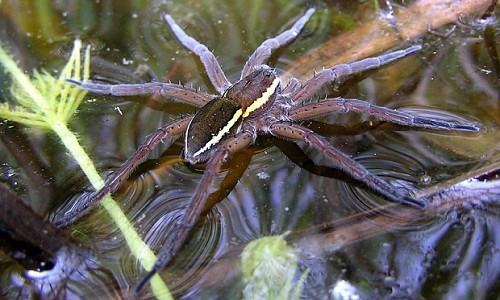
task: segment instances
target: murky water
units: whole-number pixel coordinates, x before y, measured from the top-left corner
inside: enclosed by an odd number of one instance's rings
[[[244,155],[237,156],[217,178],[215,183],[230,187],[230,193],[204,215],[175,260],[161,275],[171,291],[177,298],[242,298],[240,255],[246,244],[261,237],[291,232],[286,238],[300,251],[300,269],[308,271],[302,297],[331,299],[343,283],[351,284],[352,295],[367,299],[382,298],[496,298],[500,292],[499,213],[500,185],[498,176],[500,107],[498,96],[498,78],[481,29],[487,24],[470,20],[445,39],[429,34],[416,41],[425,47],[420,53],[382,70],[346,90],[348,98],[358,98],[411,113],[457,122],[479,122],[486,129],[478,134],[449,134],[391,126],[351,113],[320,118],[336,127],[303,124],[326,134],[331,143],[398,188],[420,195],[436,194],[426,211],[391,204],[349,180],[317,176],[298,167],[274,146],[257,148],[247,169],[233,187],[225,184],[224,177],[246,161]],[[92,79],[113,83],[151,81],[151,74],[138,66],[145,64],[163,81],[179,82],[214,93],[193,56],[180,47],[160,17],[163,12],[171,14],[187,32],[213,50],[230,81],[235,81],[247,57],[264,39],[285,30],[308,8],[304,1],[247,1],[129,2],[69,3],[58,2],[44,9],[27,1],[3,1],[0,5],[0,40],[25,70],[41,67],[50,72],[61,67],[76,35],[93,47]],[[21,249],[4,249],[0,259],[1,297],[12,298],[127,298],[146,271],[130,252],[121,232],[102,208],[97,208],[65,231],[76,244],[52,258],[58,267],[45,272],[29,271],[9,256],[11,251],[22,253]],[[81,171],[54,135],[3,122],[1,127],[0,180],[43,217],[51,220],[71,209],[82,194],[92,190]],[[203,174],[203,167],[188,166],[181,161],[182,141],[166,140],[113,196],[140,235],[153,251],[171,242],[174,225],[182,215]],[[121,165],[157,127],[195,110],[188,106],[159,99],[97,97],[90,95],[69,124],[103,175],[108,175]],[[316,2],[317,12],[297,41],[271,57],[270,65],[302,79],[316,70],[339,63],[323,47],[338,37],[378,18],[372,3],[349,4],[326,1]],[[302,151],[324,168],[332,165],[322,154],[301,144]],[[2,101],[10,100],[8,76],[1,72]],[[494,32],[492,44],[498,46],[498,24],[490,20]],[[143,298],[154,297],[148,287]],[[364,49],[350,49],[354,55]],[[335,96],[336,90],[324,90]]]

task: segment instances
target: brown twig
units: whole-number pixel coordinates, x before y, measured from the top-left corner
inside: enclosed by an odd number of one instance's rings
[[[354,29],[339,35],[327,41],[320,46],[301,56],[287,71],[299,78],[311,76],[314,70],[320,70],[324,67],[350,62],[376,55],[398,45],[403,41],[412,40],[428,32],[429,26],[435,29],[457,20],[459,16],[465,15],[470,17],[479,16],[491,6],[492,0],[463,0],[459,1],[449,0],[419,0],[407,7],[401,7],[395,11],[396,24],[392,25],[382,18],[376,18]]]

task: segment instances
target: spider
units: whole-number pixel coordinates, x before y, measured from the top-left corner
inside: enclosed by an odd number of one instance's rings
[[[421,49],[418,45],[382,55],[324,69],[302,83],[293,77],[284,84],[274,69],[264,64],[275,50],[290,43],[296,38],[315,11],[312,7],[287,30],[273,38],[265,40],[253,53],[243,67],[240,79],[233,84],[228,80],[214,55],[208,48],[191,37],[177,25],[171,16],[166,13],[163,17],[175,36],[186,49],[194,53],[201,62],[210,81],[218,94],[214,95],[183,86],[179,84],[154,82],[138,84],[118,84],[114,85],[86,82],[69,81],[95,94],[117,96],[157,96],[185,103],[200,108],[195,114],[184,116],[154,131],[125,163],[109,177],[101,190],[94,192],[78,211],[66,214],[57,224],[64,227],[95,206],[105,195],[115,192],[133,171],[163,139],[184,136],[184,160],[191,164],[206,162],[206,168],[196,190],[179,222],[175,226],[172,241],[159,250],[158,258],[154,266],[138,284],[136,290],[137,295],[153,275],[166,267],[174,257],[186,240],[189,233],[198,221],[206,203],[212,182],[224,163],[236,153],[252,145],[259,136],[270,136],[296,142],[302,142],[318,150],[329,159],[334,166],[387,200],[420,208],[427,207],[424,199],[414,199],[401,190],[368,171],[365,167],[334,147],[322,136],[301,124],[301,122],[329,114],[351,112],[366,114],[379,120],[405,126],[450,131],[477,132],[481,129],[479,124],[459,124],[410,114],[397,110],[374,105],[358,99],[328,98],[321,100],[307,101],[325,85],[339,79],[375,69],[407,56]]]

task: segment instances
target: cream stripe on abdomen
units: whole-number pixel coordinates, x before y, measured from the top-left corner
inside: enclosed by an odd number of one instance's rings
[[[232,127],[237,123],[239,119],[243,115],[243,111],[241,108],[237,110],[233,116],[223,128],[215,135],[199,150],[195,153],[194,152],[193,157],[195,157],[210,149],[213,146],[220,142],[220,141],[225,134],[229,133]]]

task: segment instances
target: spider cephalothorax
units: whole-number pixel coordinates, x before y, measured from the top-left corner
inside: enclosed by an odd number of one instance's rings
[[[376,193],[392,201],[422,208],[426,206],[425,199],[413,199],[407,193],[368,171],[365,167],[331,145],[324,137],[301,125],[303,121],[334,113],[354,112],[366,114],[379,120],[410,127],[418,127],[444,131],[478,132],[481,126],[473,123],[460,124],[414,115],[401,111],[374,105],[358,99],[332,98],[309,101],[323,86],[336,80],[378,68],[420,50],[421,46],[414,46],[377,57],[369,58],[347,64],[342,64],[321,70],[312,77],[300,84],[297,79],[290,79],[285,87],[280,87],[280,80],[273,68],[263,65],[274,50],[293,41],[315,10],[310,8],[290,29],[263,42],[250,57],[243,68],[240,80],[233,84],[229,82],[214,56],[206,47],[187,35],[168,14],[164,16],[172,31],[185,48],[193,52],[200,60],[217,94],[213,95],[172,83],[158,83],[110,85],[86,82],[72,82],[96,94],[118,96],[158,96],[186,103],[201,108],[193,115],[185,116],[160,128],[151,134],[131,158],[108,178],[103,189],[91,195],[78,211],[66,214],[58,223],[61,227],[67,225],[94,206],[107,194],[116,191],[121,184],[151,151],[165,138],[185,136],[184,157],[190,163],[206,162],[206,169],[193,196],[180,221],[176,223],[172,240],[159,250],[158,260],[152,269],[138,285],[136,292],[140,292],[148,280],[168,264],[181,247],[203,211],[208,197],[208,192],[217,173],[230,156],[252,145],[258,136],[268,136],[304,143],[318,150],[337,168]]]

